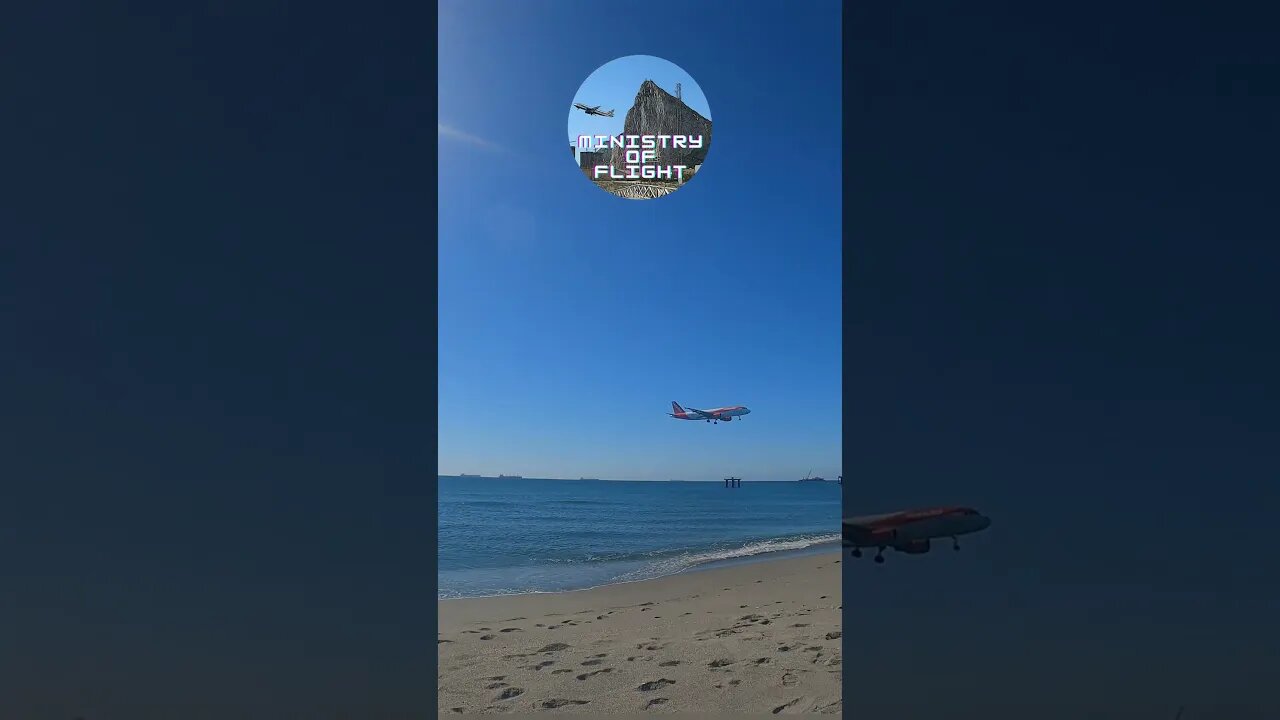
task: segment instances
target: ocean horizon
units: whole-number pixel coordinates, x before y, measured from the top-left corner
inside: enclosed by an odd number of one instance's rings
[[[439,566],[438,599],[568,591],[655,578],[693,570],[836,547],[839,537],[841,494],[837,482],[744,481],[740,487],[725,488],[722,481],[563,479],[440,475],[438,479]]]

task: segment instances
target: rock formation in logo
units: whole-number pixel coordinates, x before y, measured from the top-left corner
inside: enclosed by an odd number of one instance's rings
[[[697,149],[683,148],[656,148],[656,159],[645,164],[663,166],[683,165],[689,168],[685,172],[687,178],[695,167],[702,163],[709,148],[713,123],[679,99],[664,90],[651,80],[645,80],[641,85],[632,106],[625,116],[623,135],[666,135],[703,136],[702,147]],[[610,163],[619,173],[626,173],[626,148],[612,148]]]

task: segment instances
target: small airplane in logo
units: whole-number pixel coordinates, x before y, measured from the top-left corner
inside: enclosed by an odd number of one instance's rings
[[[590,106],[580,103],[574,103],[574,107],[583,111],[587,114],[605,117],[614,117],[614,110],[611,109],[606,111],[599,110],[600,105]]]
[[[673,412],[668,414],[673,418],[685,420],[697,420],[701,419],[714,424],[720,421],[729,422],[736,416],[740,417],[750,413],[750,409],[743,406],[722,407],[709,410],[685,409],[673,400],[672,404]]]

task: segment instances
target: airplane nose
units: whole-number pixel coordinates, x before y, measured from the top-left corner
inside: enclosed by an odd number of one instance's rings
[[[991,524],[991,519],[986,516],[982,516],[980,523],[980,529],[984,529],[988,528]]]

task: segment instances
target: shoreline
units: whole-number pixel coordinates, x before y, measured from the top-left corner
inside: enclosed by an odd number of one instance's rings
[[[552,590],[539,590],[481,595],[473,595],[446,597],[438,597],[437,602],[447,602],[488,598],[551,595],[580,592],[622,585],[648,582],[693,573],[704,572],[729,567],[821,554],[829,552],[836,552],[841,548],[839,538],[829,541],[817,543],[800,548],[771,551],[754,554],[715,559],[700,563],[666,574],[631,580],[622,580],[584,587]]]
[[[838,546],[814,546],[820,549],[787,557],[772,557],[656,578],[569,591],[438,600],[438,711],[445,717],[500,713],[569,713],[595,717],[653,711],[703,714],[730,712],[735,718],[800,712],[840,714],[841,638],[840,556]]]

